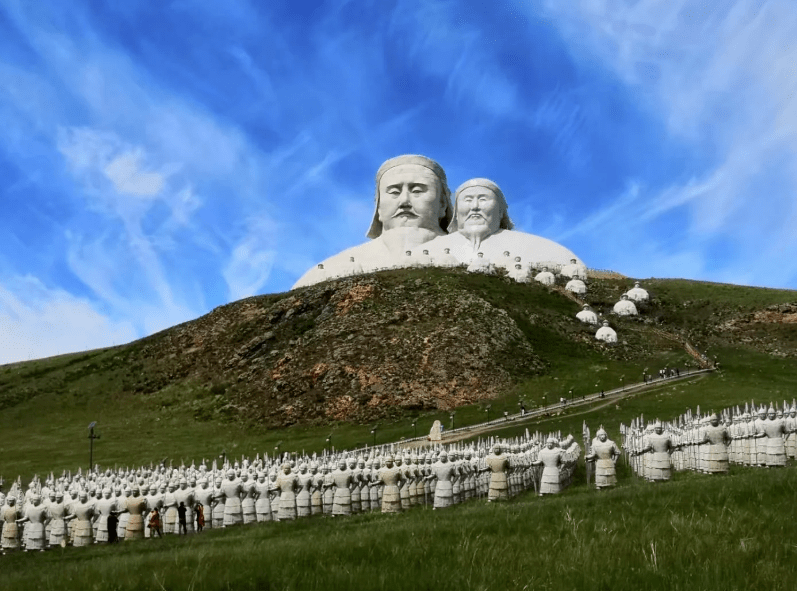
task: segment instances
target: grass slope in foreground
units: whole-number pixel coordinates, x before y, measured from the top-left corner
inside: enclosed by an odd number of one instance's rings
[[[797,568],[797,530],[794,526],[797,468],[776,469],[733,468],[729,476],[708,476],[689,473],[677,474],[673,482],[653,485],[623,473],[617,490],[597,492],[579,485],[554,498],[539,499],[528,492],[505,504],[490,505],[479,499],[441,512],[418,507],[402,515],[367,514],[348,518],[312,518],[290,523],[268,523],[183,537],[122,543],[117,547],[70,548],[39,554],[5,556],[0,563],[0,588],[19,591],[115,589],[128,590],[317,589],[327,591],[338,589],[535,590],[590,589],[605,590],[793,590]]]

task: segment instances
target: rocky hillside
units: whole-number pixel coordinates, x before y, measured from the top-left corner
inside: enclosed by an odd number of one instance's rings
[[[660,349],[682,347],[687,340],[700,347],[711,341],[734,343],[783,356],[794,356],[797,344],[796,293],[671,280],[651,280],[644,283],[653,297],[638,319],[609,318],[621,337],[619,345],[611,347],[595,342],[592,329],[574,320],[581,303],[559,287],[547,288],[537,284],[519,285],[505,278],[472,275],[460,270],[425,269],[397,271],[325,283],[284,294],[253,297],[223,306],[200,318],[130,344],[97,352],[23,364],[14,370],[0,368],[0,406],[7,407],[45,392],[72,395],[93,391],[157,401],[162,405],[190,405],[196,420],[235,419],[276,427],[294,424],[321,424],[337,420],[371,421],[423,409],[450,409],[501,395],[518,382],[570,363],[605,363],[648,359]],[[626,279],[592,279],[586,301],[605,314],[632,283]]]

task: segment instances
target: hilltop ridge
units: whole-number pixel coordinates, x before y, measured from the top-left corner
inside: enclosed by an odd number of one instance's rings
[[[620,318],[607,313],[632,282],[627,279],[593,278],[584,300],[610,320],[621,338],[615,347],[594,341],[594,329],[575,320],[579,300],[558,286],[549,289],[535,282],[520,285],[504,277],[469,274],[461,270],[422,269],[387,272],[332,281],[282,294],[256,296],[222,306],[201,317],[121,347],[0,368],[0,408],[10,407],[45,393],[64,394],[102,389],[120,397],[140,397],[144,402],[155,393],[171,392],[169,404],[188,407],[196,420],[243,420],[276,428],[294,424],[321,424],[344,420],[363,422],[394,417],[409,411],[446,410],[498,397],[525,381],[571,365],[622,362],[646,364],[663,351],[682,351],[685,364],[690,359],[684,348],[689,343],[701,351],[712,341],[747,347],[781,357],[793,357],[797,348],[797,293],[676,280],[651,279],[645,282],[652,301],[641,305],[640,317]]]

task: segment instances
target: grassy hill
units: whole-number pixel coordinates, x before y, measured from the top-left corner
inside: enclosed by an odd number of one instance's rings
[[[610,318],[621,340],[614,348],[595,342],[592,330],[573,318],[581,306],[561,290],[461,272],[430,269],[399,271],[322,284],[288,293],[254,297],[224,306],[200,318],[127,345],[92,352],[0,366],[0,474],[23,475],[88,465],[87,424],[96,420],[101,438],[95,444],[95,460],[105,465],[187,460],[269,452],[279,443],[282,450],[321,451],[329,435],[338,449],[372,442],[371,428],[378,423],[376,443],[427,433],[436,418],[450,426],[449,411],[456,408],[456,426],[484,421],[488,403],[492,417],[517,410],[521,399],[529,407],[641,380],[643,370],[655,375],[661,366],[697,366],[684,349],[684,340],[720,363],[721,375],[630,400],[597,414],[594,420],[610,425],[639,411],[667,417],[696,404],[720,406],[751,398],[775,400],[796,396],[797,292],[721,285],[679,280],[644,281],[653,298],[637,318]],[[631,284],[629,279],[592,280],[586,301],[605,314]]]
[[[399,439],[427,432],[435,418],[450,424],[449,411],[456,407],[456,426],[484,421],[489,403],[491,416],[567,397],[640,381],[643,370],[655,375],[660,367],[697,366],[683,346],[686,341],[719,364],[719,371],[695,379],[661,384],[624,398],[570,409],[533,423],[500,425],[493,433],[510,436],[526,429],[579,433],[583,419],[594,429],[601,423],[619,441],[618,424],[641,414],[668,419],[694,405],[717,409],[747,400],[776,401],[797,396],[797,293],[677,280],[645,280],[652,297],[639,319],[610,319],[621,340],[615,348],[594,343],[591,331],[573,319],[580,305],[559,290],[451,271],[421,270],[386,273],[232,303],[206,316],[125,346],[0,367],[0,471],[6,478],[88,465],[87,423],[96,420],[102,438],[95,443],[95,460],[104,465],[190,460],[285,450],[320,451],[331,433],[336,448],[372,443],[371,427],[378,421],[377,443]],[[734,468],[728,477],[678,473],[670,484],[652,485],[638,480],[621,465],[619,488],[605,493],[586,489],[581,468],[572,487],[556,498],[539,499],[527,493],[499,507],[475,501],[440,513],[418,508],[402,516],[363,515],[344,520],[321,519],[208,532],[200,536],[1,558],[0,589],[436,589],[793,589],[797,567],[794,499],[797,471]],[[631,283],[627,279],[592,280],[586,301],[605,314]]]
[[[489,505],[480,499],[439,512],[419,507],[401,515],[366,514],[347,518],[317,518],[209,531],[199,535],[123,543],[115,547],[69,548],[28,555],[10,555],[0,559],[0,587],[17,591],[50,589],[65,590],[178,590],[349,589],[520,590],[524,589],[671,590],[713,590],[741,591],[756,589],[792,591],[797,573],[797,531],[794,527],[797,471],[793,466],[778,470],[733,468],[730,475],[718,477],[679,472],[670,483],[653,485],[634,478],[621,466],[620,485],[613,491],[590,491],[579,482],[555,498],[538,498],[526,493],[505,504]]]

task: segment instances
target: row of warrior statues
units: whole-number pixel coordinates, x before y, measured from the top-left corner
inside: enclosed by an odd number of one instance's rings
[[[266,455],[238,461],[175,467],[163,465],[146,468],[65,473],[56,478],[51,474],[43,483],[36,476],[24,492],[19,477],[6,495],[0,492],[0,515],[2,519],[2,550],[44,550],[49,544],[82,546],[117,539],[132,540],[180,532],[181,515],[189,515],[182,526],[185,533],[259,522],[292,520],[320,515],[335,517],[373,511],[395,514],[421,504],[440,509],[475,498],[501,501],[533,488],[538,495],[556,494],[569,485],[583,449],[572,436],[526,434],[508,441],[486,440],[401,450],[392,445],[351,452],[324,452],[321,456],[285,455],[271,458]],[[646,423],[642,416],[620,427],[621,447],[611,440],[601,426],[593,440],[585,423],[582,431],[588,481],[600,490],[616,485],[616,461],[623,456],[634,473],[650,481],[668,481],[673,470],[696,470],[711,474],[727,472],[730,463],[767,467],[783,466],[797,455],[797,403],[788,407],[745,405],[705,415],[688,411],[671,422]],[[116,522],[114,537],[108,524]]]
[[[527,434],[507,441],[488,440],[468,445],[460,443],[397,451],[394,445],[367,449],[361,452],[325,452],[321,456],[289,455],[271,458],[267,455],[231,462],[174,467],[162,465],[146,468],[64,473],[59,477],[50,476],[43,482],[36,476],[25,491],[18,477],[6,496],[0,491],[0,515],[2,519],[2,552],[18,549],[43,550],[48,546],[82,546],[119,539],[130,540],[197,531],[260,522],[290,520],[318,515],[341,516],[373,511],[397,513],[422,504],[438,510],[474,498],[487,498],[488,502],[505,500],[533,487],[540,495],[557,493],[569,485],[582,449],[572,436]]]
[[[794,400],[790,408],[785,401],[780,409],[773,404],[756,408],[755,402],[745,405],[743,412],[739,406],[701,417],[699,406],[694,416],[690,411],[667,423],[656,422],[646,425],[642,416],[634,420],[630,427],[621,424],[621,433],[630,464],[635,473],[651,481],[670,479],[672,470],[693,470],[705,473],[723,473],[728,471],[730,464],[764,467],[781,467],[786,465],[787,459],[794,459],[797,454],[797,405]]]

